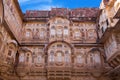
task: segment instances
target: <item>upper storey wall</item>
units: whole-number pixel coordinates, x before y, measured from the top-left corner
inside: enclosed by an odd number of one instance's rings
[[[72,9],[72,10],[65,8],[52,8],[51,11],[27,11],[24,16],[24,25],[22,30],[23,34],[22,38],[21,43],[38,43],[58,41],[63,41],[63,40],[70,43],[96,43],[97,37],[96,26],[96,22],[97,16],[99,12],[99,9],[97,8],[84,8]]]
[[[18,4],[17,0],[3,0],[4,8],[4,17],[7,24],[10,29],[11,32],[13,33],[17,40],[19,40],[20,36],[19,38],[18,36],[20,33],[22,26],[22,16],[21,12],[19,8],[19,4]]]
[[[98,8],[84,8],[72,9],[72,10],[65,8],[54,8],[50,10],[52,11],[27,11],[24,16],[23,18],[22,15],[22,14],[17,0],[3,0],[4,8],[4,15],[5,21],[7,24],[10,30],[13,34],[17,40],[17,41],[21,43],[20,41],[26,41],[26,40],[30,41],[30,43],[34,40],[39,42],[43,41],[42,42],[48,41],[47,42],[55,41],[55,39],[51,39],[50,36],[51,37],[50,33],[52,34],[54,34],[53,32],[51,33],[51,30],[53,26],[55,27],[55,35],[57,39],[57,34],[61,34],[62,32],[62,39],[60,36],[60,40],[64,39],[63,38],[63,34],[69,34],[66,39],[69,37],[74,36],[76,35],[77,36],[81,38],[79,39],[74,40],[78,42],[79,42],[80,39],[82,39],[80,42],[85,41],[82,38],[81,36],[87,36],[87,33],[85,32],[92,32],[91,34],[93,35],[95,32],[95,36],[96,34],[95,30],[96,25],[94,25],[96,21],[99,10]],[[77,28],[75,33],[74,29],[76,28],[71,28],[76,25],[85,26],[86,26],[87,27],[93,25],[95,26],[94,29],[92,28],[91,28],[92,30],[88,31],[82,29]],[[61,17],[58,19],[58,21],[55,25],[56,20],[52,20],[57,17]],[[59,20],[60,18],[64,18],[62,19],[64,23],[59,23]],[[30,40],[26,39],[26,37],[32,38]],[[97,41],[95,40],[91,43],[95,43]],[[69,22],[68,23],[67,25],[65,21]],[[61,33],[56,32],[58,31],[61,31]],[[60,30],[58,29],[59,27],[60,29]],[[64,33],[67,32],[69,33]],[[94,37],[97,38],[96,36]],[[41,37],[43,38],[38,38]],[[85,25],[84,24],[85,21]],[[22,30],[22,34],[21,32]],[[49,37],[50,39],[48,39]],[[71,39],[70,37],[69,39]],[[37,43],[36,41],[35,43]],[[40,37],[37,37],[38,36]]]
[[[58,17],[50,19],[47,23],[45,22],[28,22],[24,23],[24,26],[22,30],[23,30],[22,39],[21,43],[31,43],[29,44],[34,43],[34,44],[37,43],[43,43],[43,42],[45,43],[57,41],[65,41],[69,43],[96,43],[97,37],[96,27],[96,23],[94,22],[69,22],[71,21],[65,18]]]

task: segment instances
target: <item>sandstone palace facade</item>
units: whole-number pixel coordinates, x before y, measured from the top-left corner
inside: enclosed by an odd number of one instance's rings
[[[75,9],[59,8],[53,8],[49,11],[30,10],[25,13],[22,13],[17,0],[0,0],[0,80],[120,80],[120,0],[102,0],[101,5],[100,3],[100,8],[79,8]]]

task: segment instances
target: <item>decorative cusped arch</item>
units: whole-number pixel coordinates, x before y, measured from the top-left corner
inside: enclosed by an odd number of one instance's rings
[[[7,41],[6,54],[6,62],[9,64],[11,64],[15,62],[15,59],[18,48],[18,45],[16,41],[14,40],[9,40]]]
[[[103,54],[100,48],[93,48],[88,52],[87,57],[87,63],[90,67],[88,68],[97,68],[97,69],[102,67],[102,62],[103,64],[102,60],[102,56],[101,55]]]
[[[93,40],[97,38],[97,34],[95,29],[89,29],[87,32],[87,36],[89,40]]]
[[[7,43],[10,44],[14,44],[17,48],[18,43],[14,40],[8,40]]]
[[[27,29],[24,31],[24,35],[25,39],[31,39],[33,37],[32,32],[32,30],[31,29]]]
[[[17,52],[18,47],[18,43],[14,40],[8,40],[7,42],[8,48],[8,50],[10,46],[13,47],[15,52]]]
[[[104,49],[95,47],[95,48],[90,49],[88,53],[92,53],[96,52],[96,51],[100,52],[100,55],[104,57],[106,57],[104,53]],[[90,54],[86,55],[88,56]]]
[[[72,60],[72,55],[74,51],[73,52],[73,48],[72,45],[64,41],[53,41],[55,42],[51,42],[51,43],[47,45],[45,50],[46,50],[47,57],[48,65],[52,65],[53,64],[57,66],[65,66],[67,63],[67,66],[69,66]]]
[[[74,51],[74,47],[69,43],[65,41],[60,41],[62,40],[58,41],[54,41],[50,43],[47,45],[46,44],[45,51],[46,55],[48,51],[48,50],[50,47],[52,45],[56,43],[61,43],[65,44],[69,46],[71,50],[72,55]]]
[[[32,50],[30,48],[26,47],[20,47],[18,51],[19,55],[19,62],[20,64],[31,63],[32,61]]]

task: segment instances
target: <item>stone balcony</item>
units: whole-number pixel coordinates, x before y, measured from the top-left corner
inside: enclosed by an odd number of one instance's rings
[[[48,71],[71,71],[72,66],[49,66],[49,65],[46,67]]]
[[[17,74],[18,75],[22,77],[27,75],[34,76],[38,75],[41,76],[46,76],[46,73],[45,64],[41,64],[43,63],[39,64],[35,65],[37,64],[31,64],[33,65],[29,64],[19,63],[15,69]]]
[[[53,66],[54,67],[50,66],[47,66],[47,74],[48,80],[51,79],[56,79],[54,80],[58,79],[57,80],[60,78],[60,80],[61,80],[64,79],[62,80],[66,79],[70,79],[71,77],[71,69],[72,71],[71,67],[67,67],[55,66],[57,67]]]
[[[110,56],[108,60],[108,62],[111,66],[115,68],[115,67],[120,66],[120,44],[117,45],[117,50],[113,53],[114,54]]]

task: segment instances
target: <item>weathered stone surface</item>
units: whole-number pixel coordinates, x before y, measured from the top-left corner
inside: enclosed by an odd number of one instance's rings
[[[79,8],[75,9],[59,8],[52,8],[50,11],[28,10],[24,15],[21,11],[17,0],[1,0],[4,4],[4,18],[2,13],[0,13],[0,22],[2,18],[3,22],[0,26],[0,80],[119,80],[120,78],[120,35],[119,24],[120,26],[119,19],[119,10],[120,3],[119,5],[120,0],[102,0],[100,7],[100,9],[96,8]],[[2,4],[0,3],[0,12],[2,12]]]

